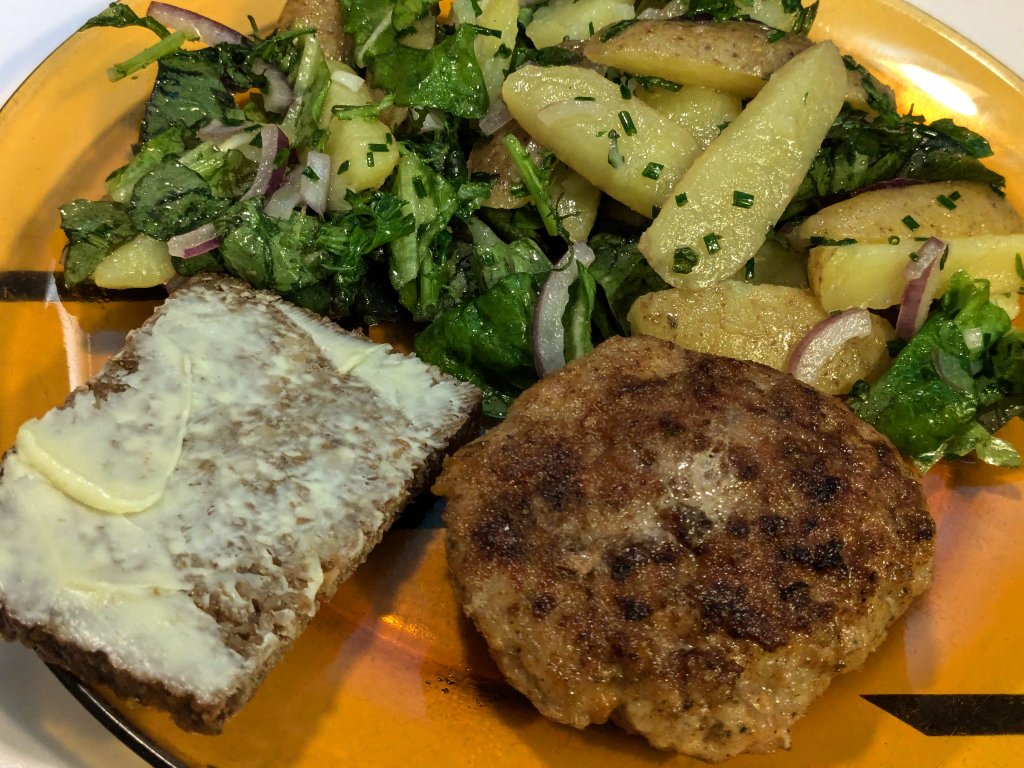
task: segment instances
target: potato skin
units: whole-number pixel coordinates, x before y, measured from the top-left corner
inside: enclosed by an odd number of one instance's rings
[[[287,0],[276,25],[281,29],[314,27],[317,31],[317,39],[327,59],[341,62],[348,60],[351,54],[352,39],[344,30],[344,20],[340,3],[335,0]]]
[[[735,21],[710,23],[675,20],[653,20],[638,22],[606,41],[602,41],[600,35],[593,37],[584,48],[585,56],[592,61],[633,73],[662,77],[673,82],[689,85],[698,85],[748,98],[757,94],[769,76],[796,55],[810,47],[811,43],[803,36],[788,34],[775,42],[768,42],[775,30],[756,23]]]
[[[795,239],[797,246],[807,247],[813,237],[835,240],[852,239],[867,243],[888,242],[890,238],[910,238],[918,236],[934,236],[943,239],[1021,233],[1024,229],[1020,216],[1006,198],[996,193],[989,185],[978,182],[948,181],[868,191],[827,207],[805,220],[797,229]],[[909,214],[920,227],[912,232],[903,221]],[[945,198],[956,207],[950,208],[940,203],[940,196]]]
[[[637,299],[627,316],[632,332],[669,340],[685,348],[742,360],[752,360],[784,372],[794,349],[809,330],[828,316],[810,291],[784,286],[748,284],[740,281],[725,281],[706,288],[697,290],[674,289],[647,294]],[[893,337],[892,327],[883,319],[872,315],[872,332],[868,337],[848,341],[822,369],[817,379],[809,384],[827,394],[847,394],[858,379],[873,381],[889,366],[886,342]]]

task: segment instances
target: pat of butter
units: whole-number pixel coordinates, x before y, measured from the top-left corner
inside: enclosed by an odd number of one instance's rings
[[[191,399],[191,367],[188,359],[178,347],[164,339],[145,337],[141,340],[138,369],[122,379],[124,390],[107,393],[104,397],[116,403],[116,407],[100,406],[93,392],[80,393],[75,407],[51,411],[41,418],[24,423],[17,436],[16,449],[21,459],[67,496],[96,510],[119,514],[136,513],[148,508],[160,499],[179,458],[189,416]]]

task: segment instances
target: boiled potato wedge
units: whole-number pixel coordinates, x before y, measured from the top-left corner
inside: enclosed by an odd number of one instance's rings
[[[752,22],[724,22],[708,23],[677,20],[650,20],[638,22],[606,40],[599,34],[590,39],[584,49],[585,56],[592,61],[635,74],[661,77],[678,84],[701,86],[747,98],[757,95],[770,76],[794,57],[814,45],[803,35],[787,34],[778,39],[778,31]],[[854,108],[869,111],[861,74],[848,70],[846,77],[846,99]],[[884,91],[890,90],[876,82],[875,86]]]
[[[912,254],[922,243],[913,239],[904,239],[898,244],[857,244],[842,246],[823,246],[811,249],[808,264],[808,271],[811,288],[827,311],[840,310],[853,307],[884,308],[899,304],[906,284],[902,273]],[[1024,234],[1010,235],[987,235],[946,241],[949,251],[939,282],[939,295],[944,292],[952,275],[959,270],[964,270],[974,277],[990,280],[992,293],[1014,293],[1022,282],[1016,270],[1017,259],[1024,254]]]
[[[347,206],[345,198],[349,189],[357,192],[380,187],[396,168],[399,159],[398,148],[388,127],[376,117],[341,119],[334,117],[332,111],[336,107],[370,105],[374,101],[368,86],[350,67],[332,63],[332,79],[320,120],[321,126],[330,132],[325,147],[336,173],[332,180],[328,200],[328,210],[344,210]],[[382,146],[387,148],[382,151],[377,151]]]
[[[779,370],[785,370],[794,349],[810,329],[828,316],[810,291],[790,287],[748,284],[738,281],[723,281],[712,286],[696,290],[674,289],[647,294],[635,300],[628,317],[632,332],[664,338],[689,349],[740,359],[756,361]],[[883,319],[872,315],[872,332],[864,338],[849,340],[822,368],[812,386],[829,394],[846,394],[858,379],[875,380],[889,363],[886,342],[893,337],[892,327]]]
[[[807,272],[807,252],[790,247],[786,243],[769,237],[753,257],[753,263],[748,262],[739,269],[732,279],[740,280],[757,285],[764,284],[794,287],[804,289],[809,287]]]
[[[140,235],[116,249],[100,262],[93,273],[92,280],[98,287],[110,289],[125,289],[154,287],[163,284],[176,275],[166,243],[140,233]]]
[[[518,26],[519,0],[480,0],[481,13],[475,23],[485,28],[500,31],[500,37],[488,35],[479,35],[474,42],[474,51],[483,75],[490,103],[494,103],[500,97],[501,87],[511,62],[511,54],[503,56],[498,54],[503,45],[509,51],[515,48]]]
[[[748,98],[759,92],[770,75],[810,45],[802,36],[788,34],[775,42],[768,42],[774,31],[756,23],[742,22],[705,23],[676,20],[639,21],[618,34],[604,41],[600,34],[590,39],[584,48],[584,54],[591,61],[640,75],[657,76],[682,85],[697,85]]]
[[[804,221],[796,230],[794,241],[800,247],[808,247],[815,238],[837,241],[851,238],[860,243],[879,243],[923,236],[934,236],[942,239],[961,238],[987,234],[998,235],[1021,233],[1024,229],[1020,216],[1006,199],[985,183],[960,181],[928,183],[903,187],[869,191],[827,207]],[[905,220],[909,217],[919,226],[911,231]]]
[[[741,113],[743,107],[741,98],[733,94],[729,94],[698,86],[686,86],[677,91],[661,88],[639,91],[637,95],[646,103],[662,114],[681,125],[692,133],[702,148],[706,148],[721,132],[731,122]]]
[[[580,41],[589,39],[595,31],[616,22],[633,19],[635,15],[633,3],[626,0],[553,0],[537,9],[532,20],[526,28],[525,34],[537,48],[556,46],[568,39]]]
[[[594,71],[578,67],[548,67],[526,66],[511,74],[504,83],[503,96],[512,116],[538,142],[552,151],[556,157],[600,189],[640,214],[650,217],[670,193],[675,183],[699,152],[697,141],[690,132],[666,118],[638,99],[623,99],[619,87]]]
[[[547,191],[555,204],[555,212],[573,242],[585,242],[597,219],[601,195],[600,191],[584,178],[568,167],[560,166],[553,172]]]
[[[651,226],[642,236],[638,246],[651,265],[669,284],[693,288],[730,277],[756,253],[794,195],[842,105],[847,71],[836,46],[827,42],[811,48],[785,65],[685,173]]]

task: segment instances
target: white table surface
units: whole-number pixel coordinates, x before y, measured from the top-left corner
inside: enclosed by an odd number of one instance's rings
[[[0,642],[0,768],[145,768],[145,764],[92,719],[64,689],[29,650]],[[107,0],[59,0],[45,4],[37,0],[2,0],[5,21],[0,27],[0,104],[4,103],[34,68],[85,20],[105,6]],[[962,0],[910,0],[910,2],[972,39],[1017,73],[1024,77],[1024,7],[1019,0],[984,0],[975,3]]]

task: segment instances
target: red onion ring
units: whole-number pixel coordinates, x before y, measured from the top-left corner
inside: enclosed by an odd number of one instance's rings
[[[169,252],[171,256],[184,259],[188,259],[218,248],[221,242],[214,225],[210,222],[197,229],[171,237],[167,242]]]
[[[152,2],[149,7],[148,14],[166,27],[183,31],[198,38],[208,45],[216,45],[220,43],[226,43],[237,44],[243,42],[244,36],[235,30],[207,17],[180,7],[160,2]]]
[[[272,193],[279,187],[283,180],[283,169],[276,168],[276,160],[278,153],[289,145],[288,138],[280,128],[274,124],[263,125],[260,131],[261,143],[261,153],[255,176],[249,190],[241,197],[242,201]]]
[[[901,301],[895,328],[897,336],[905,341],[909,341],[920,329],[926,319],[930,306],[938,291],[942,257],[948,247],[942,240],[932,237],[921,246],[917,253],[917,260],[908,262],[903,274],[907,282]]]
[[[332,160],[329,154],[315,151],[310,151],[307,156],[306,166],[317,176],[316,181],[303,175],[300,182],[300,191],[301,199],[313,210],[319,215],[323,215],[326,209],[330,189]]]
[[[573,243],[569,250],[557,263],[549,274],[538,298],[533,317],[533,344],[535,368],[539,376],[543,377],[565,366],[565,330],[562,319],[569,302],[569,289],[578,277],[577,262],[588,266],[594,262],[595,255],[592,249],[584,243]]]
[[[813,383],[824,364],[850,339],[866,337],[872,331],[871,316],[867,310],[860,308],[853,308],[827,318],[816,325],[803,337],[791,354],[787,369],[789,373],[799,380],[809,384]]]

